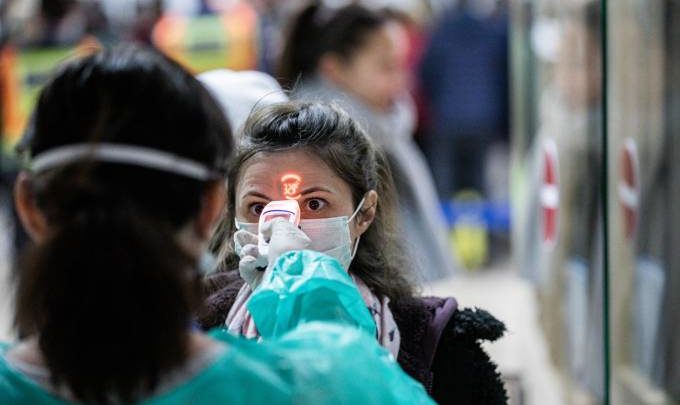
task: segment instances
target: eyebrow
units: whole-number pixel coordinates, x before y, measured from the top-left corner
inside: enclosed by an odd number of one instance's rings
[[[252,196],[258,197],[263,199],[272,201],[272,198],[262,193],[255,191],[248,191],[247,193],[243,195],[242,199],[245,199],[245,197]]]
[[[315,187],[310,187],[303,190],[302,191],[300,194],[303,195],[309,194],[314,192],[321,191],[329,193],[333,193],[331,190],[322,186],[313,186]]]
[[[334,192],[329,189],[322,186],[315,186],[304,189],[299,195],[304,195],[319,191],[330,193],[332,194]],[[275,200],[265,194],[261,193],[257,191],[248,191],[243,195],[242,200],[250,196],[261,198],[267,200],[272,201]]]

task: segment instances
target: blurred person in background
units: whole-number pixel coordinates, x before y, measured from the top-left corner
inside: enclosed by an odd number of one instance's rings
[[[404,66],[407,86],[415,104],[416,110],[416,124],[413,138],[423,152],[426,146],[424,142],[429,126],[429,113],[422,87],[419,71],[429,37],[429,32],[432,24],[438,16],[438,8],[429,0],[362,0],[357,2],[369,8],[384,11],[388,17],[399,23],[405,31],[407,41]],[[451,0],[446,0],[448,7],[455,5]]]
[[[117,40],[124,41],[132,41],[147,45],[151,45],[151,36],[153,27],[163,13],[164,0],[100,0],[102,9],[106,17],[112,33]]]
[[[292,90],[292,99],[334,102],[342,107],[365,128],[370,137],[385,150],[391,166],[399,194],[400,218],[405,244],[416,265],[415,272],[426,282],[452,275],[454,269],[454,261],[446,243],[445,224],[430,172],[424,159],[413,140],[416,119],[414,104],[407,90],[405,63],[408,40],[402,24],[382,13],[355,4],[334,8],[319,2],[312,2],[303,8],[291,21],[280,64],[279,77],[284,87]]]
[[[350,310],[346,302],[362,302],[356,287],[342,290],[322,289],[325,297],[336,304],[321,318],[308,316],[310,308],[301,308],[302,322],[281,325],[281,334],[257,345],[220,331],[208,336],[192,327],[192,313],[201,305],[201,258],[224,203],[224,169],[232,150],[231,131],[217,103],[191,74],[158,53],[125,46],[66,63],[43,90],[23,146],[27,165],[17,183],[15,200],[22,222],[36,244],[25,252],[17,273],[15,323],[22,340],[12,345],[0,344],[0,403],[20,405],[107,404],[145,403],[151,405],[236,403],[271,404],[323,404],[350,403],[360,397],[377,404],[432,404],[423,387],[405,375],[385,350],[354,324],[372,322],[366,307]],[[269,267],[275,276],[295,276],[299,266],[311,261],[327,270],[320,278],[335,274],[349,282],[335,260],[319,253],[293,250],[280,236],[302,231],[272,223]],[[281,299],[265,281],[260,291]]]
[[[425,98],[419,76],[419,69],[427,42],[427,27],[431,17],[426,1],[415,1],[398,8],[399,3],[387,6],[385,10],[388,16],[400,24],[404,30],[407,42],[404,63],[407,87],[413,99],[416,109],[416,123],[414,133],[414,138],[420,149],[424,149],[423,141],[427,124],[429,119]]]
[[[252,0],[251,3],[257,10],[260,20],[258,36],[258,65],[257,69],[270,75],[275,75],[284,39],[284,25],[290,15],[296,8],[293,1],[269,0]]]
[[[74,0],[41,0],[39,10],[26,32],[26,43],[39,46],[60,46],[77,44],[87,35],[103,38],[109,38],[108,23],[99,2],[95,1],[86,2]]]
[[[450,199],[458,190],[471,189],[483,194],[485,187],[483,178],[486,147],[495,139],[508,137],[508,85],[507,14],[502,6],[494,6],[495,0],[470,1],[462,0],[458,5],[442,15],[434,28],[421,65],[421,80],[431,116],[431,127],[427,142],[427,156],[432,166],[439,195],[443,199]],[[492,3],[487,8],[482,7],[487,3]]]
[[[133,40],[146,45],[152,45],[152,37],[153,27],[161,17],[163,11],[162,0],[148,0],[137,3],[134,24],[132,28],[132,35]]]
[[[454,248],[463,265],[469,268],[479,267],[485,262],[488,254],[486,226],[482,207],[487,192],[484,176],[488,148],[495,141],[508,139],[508,18],[505,3],[495,0],[463,1],[441,15],[433,30],[421,64],[420,77],[429,115],[429,130],[424,141],[426,154],[431,166],[440,198],[447,201],[452,199],[460,203],[461,215],[457,218],[451,235]]]

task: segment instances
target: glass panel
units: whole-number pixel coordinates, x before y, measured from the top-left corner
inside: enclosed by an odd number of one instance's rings
[[[512,175],[514,235],[513,244],[515,259],[527,278],[533,281],[540,306],[540,318],[550,349],[550,354],[563,383],[567,403],[601,403],[604,398],[604,374],[602,290],[602,218],[600,210],[601,133],[602,129],[600,1],[533,0],[513,2],[514,19],[512,40],[513,114],[513,159]]]
[[[678,79],[680,71],[680,28],[680,2],[667,0],[623,0],[610,3],[608,8],[609,108],[608,136],[610,260],[610,319],[612,368],[611,383],[612,403],[641,404],[662,404],[680,400],[680,341],[676,338],[680,332],[678,308],[680,304],[680,257],[677,250],[680,221],[680,142],[679,136],[680,112],[680,95]]]

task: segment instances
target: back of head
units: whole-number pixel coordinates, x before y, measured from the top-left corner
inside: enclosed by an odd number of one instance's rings
[[[30,188],[36,204],[50,228],[44,240],[25,253],[17,278],[16,324],[21,335],[36,335],[54,385],[66,387],[79,400],[90,402],[132,401],[154,389],[162,375],[185,362],[191,313],[199,297],[196,259],[178,244],[178,234],[198,215],[205,190],[220,179],[198,180],[161,170],[85,158],[30,175]],[[178,65],[155,52],[132,47],[120,47],[67,63],[42,90],[24,146],[31,157],[68,145],[121,144],[155,150],[202,164],[216,173],[222,171],[231,149],[229,128],[218,106],[199,82]]]
[[[350,60],[371,34],[381,28],[389,21],[387,16],[357,4],[352,4],[338,8],[332,8],[324,5],[319,1],[312,1],[309,5],[300,11],[292,21],[287,33],[279,65],[278,78],[284,87],[293,87],[298,80],[303,80],[315,74],[322,56],[328,53],[333,54],[346,61]]]
[[[289,102],[264,107],[255,111],[245,123],[238,152],[228,172],[228,200],[225,217],[214,242],[220,249],[219,259],[224,269],[234,268],[238,262],[231,243],[231,235],[236,231],[233,214],[236,210],[235,195],[243,164],[258,153],[263,153],[307,149],[324,162],[343,180],[347,183],[352,191],[352,202],[356,207],[368,191],[374,190],[379,194],[379,200],[375,219],[362,238],[349,271],[359,277],[376,293],[394,300],[411,295],[411,287],[404,275],[405,266],[400,245],[397,238],[396,215],[396,194],[389,166],[382,151],[373,144],[362,128],[341,109],[329,104]]]

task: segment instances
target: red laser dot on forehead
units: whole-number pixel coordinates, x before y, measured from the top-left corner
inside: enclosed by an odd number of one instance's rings
[[[299,190],[301,182],[301,177],[295,174],[289,173],[281,177],[282,188],[283,194],[286,199],[292,200],[296,200],[300,198]]]

